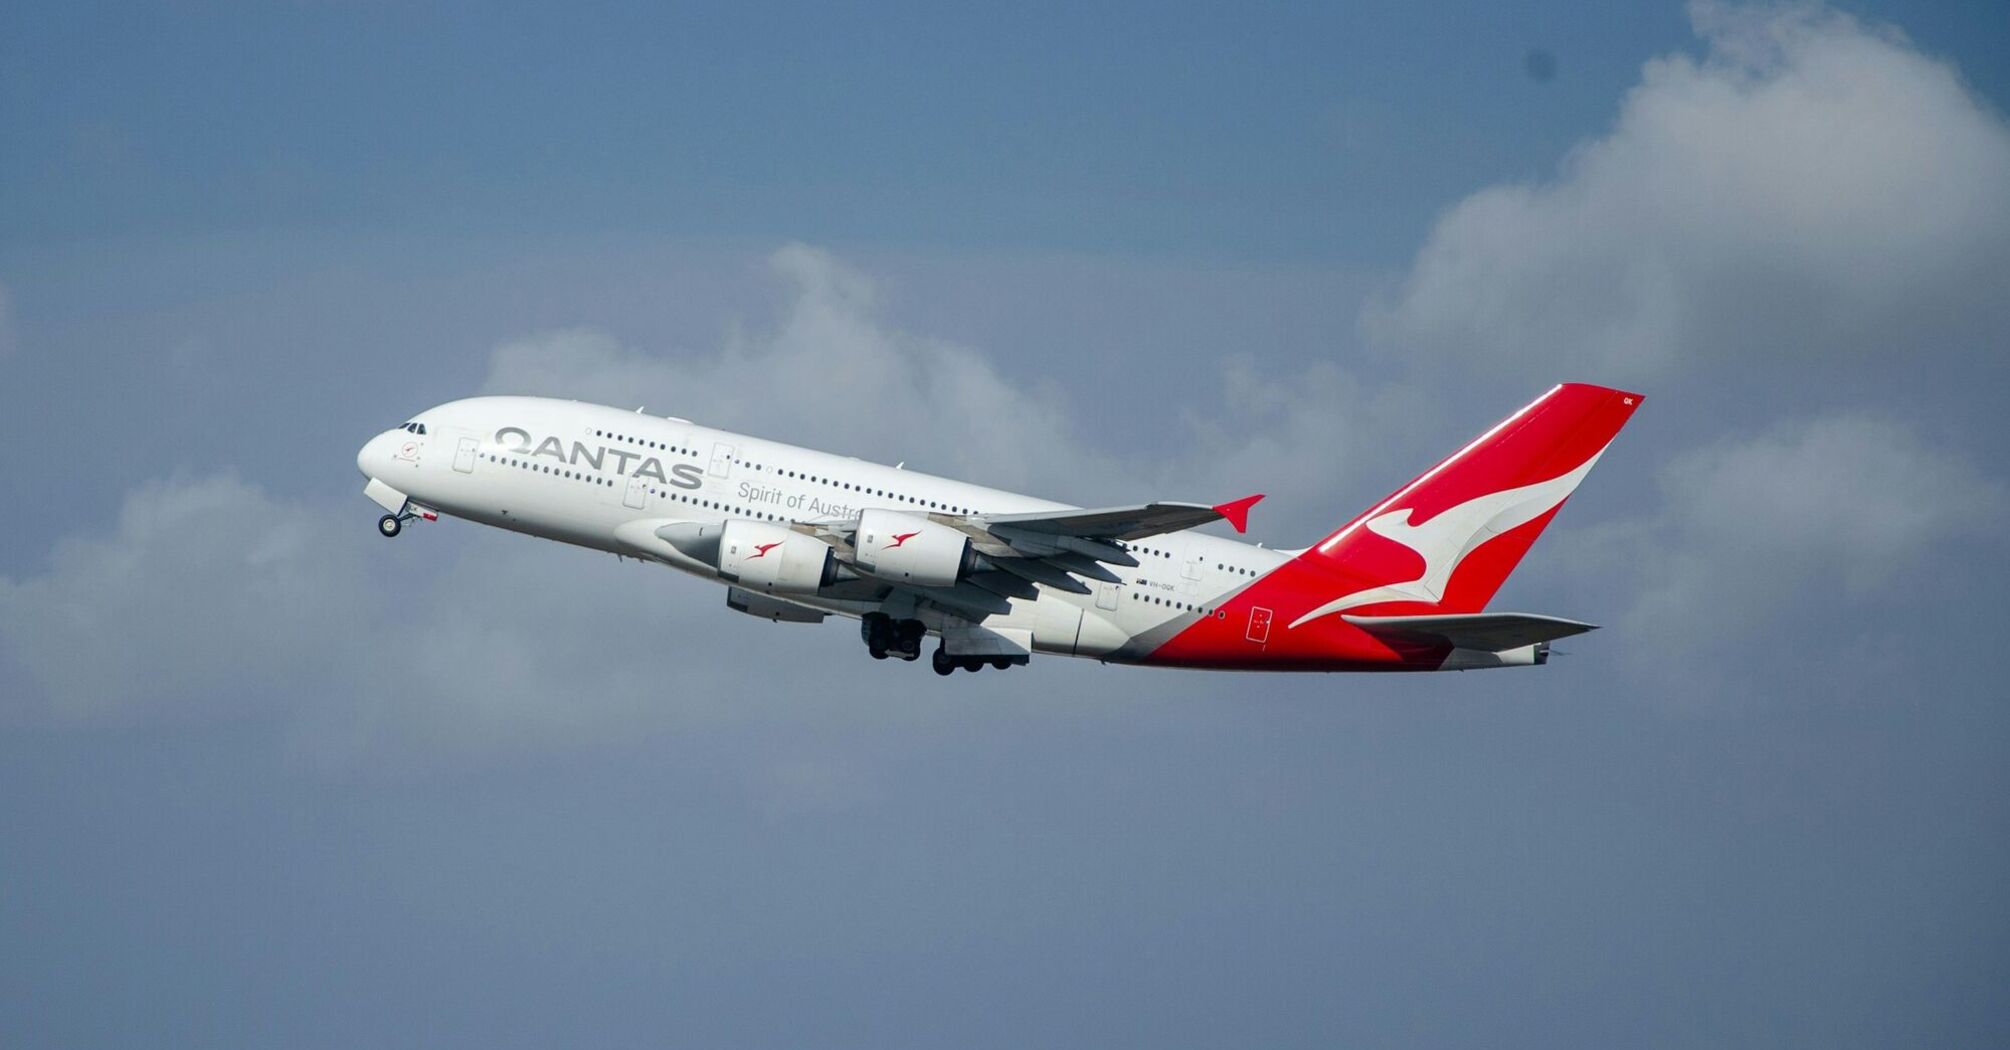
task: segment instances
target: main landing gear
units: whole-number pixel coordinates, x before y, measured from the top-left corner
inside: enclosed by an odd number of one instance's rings
[[[867,613],[861,620],[861,633],[870,654],[875,659],[885,659],[891,655],[907,661],[913,661],[919,657],[921,645],[926,636],[926,627],[920,620],[910,619],[896,621],[885,613]]]
[[[872,658],[883,659],[892,656],[909,661],[917,660],[927,633],[925,623],[915,619],[896,620],[885,613],[873,612],[862,616],[861,633]],[[959,669],[974,672],[990,667],[1001,670],[1030,662],[1028,656],[988,655],[952,655],[939,645],[932,655],[931,666],[937,674],[947,676]]]
[[[939,646],[932,655],[932,668],[938,675],[947,676],[959,668],[971,672],[977,672],[988,666],[1001,670],[1028,662],[1027,657],[989,656],[953,656]]]

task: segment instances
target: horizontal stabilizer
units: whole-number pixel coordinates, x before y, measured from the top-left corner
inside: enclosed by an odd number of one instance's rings
[[[1497,652],[1543,643],[1597,629],[1596,625],[1555,617],[1518,613],[1472,613],[1468,614],[1400,616],[1383,617],[1343,615],[1345,620],[1384,640],[1412,645],[1448,646],[1457,649]]]

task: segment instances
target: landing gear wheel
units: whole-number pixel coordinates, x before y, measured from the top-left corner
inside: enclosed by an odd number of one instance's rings
[[[922,645],[927,633],[926,625],[922,621],[915,619],[908,619],[897,622],[894,631],[896,643],[888,648],[904,660],[913,661],[919,657]]]
[[[387,538],[397,537],[402,529],[402,519],[396,515],[386,514],[379,519],[378,528],[381,535]]]
[[[864,615],[861,619],[861,636],[871,656],[876,660],[884,660],[897,649],[896,643],[897,639],[891,618],[882,613],[875,612]]]
[[[946,676],[952,674],[956,666],[955,662],[943,649],[938,649],[933,653],[931,662],[933,670],[939,675]]]

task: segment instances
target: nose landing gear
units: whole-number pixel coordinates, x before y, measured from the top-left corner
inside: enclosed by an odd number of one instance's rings
[[[418,512],[407,510],[400,513],[382,515],[377,524],[380,535],[390,539],[399,535],[405,522],[422,516],[428,520],[436,520],[436,514],[429,510]]]

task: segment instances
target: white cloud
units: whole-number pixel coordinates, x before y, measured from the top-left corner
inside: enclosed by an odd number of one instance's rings
[[[280,731],[299,761],[341,777],[403,776],[442,765],[533,759],[654,738],[786,723],[789,733],[838,731],[867,718],[881,735],[927,726],[943,714],[937,690],[992,699],[1016,685],[1000,676],[940,682],[922,666],[870,662],[848,624],[778,625],[727,611],[723,590],[658,566],[458,523],[414,524],[395,542],[376,537],[373,512],[359,499],[324,508],[274,497],[255,484],[222,475],[146,482],[129,493],[115,523],[61,539],[44,566],[0,585],[0,725],[102,727],[255,719]],[[800,756],[777,748],[770,765],[740,772],[781,806],[838,804],[799,797],[831,777],[852,776],[846,799],[870,794],[859,770],[806,770]],[[1089,665],[1045,672],[1095,674]]]
[[[1214,417],[1197,410],[1185,413],[1176,441],[1155,450],[1154,476],[1161,491],[1232,494],[1263,491],[1278,499],[1259,508],[1257,532],[1277,546],[1307,546],[1456,446],[1442,425],[1476,434],[1493,420],[1478,418],[1445,420],[1445,408],[1418,388],[1402,384],[1369,385],[1330,363],[1317,363],[1287,377],[1267,373],[1248,355],[1233,355],[1224,362],[1219,379],[1222,399]],[[1334,505],[1334,499],[1355,499],[1361,506]]]
[[[316,752],[369,751],[400,737],[476,752],[601,738],[658,719],[665,668],[653,659],[665,632],[684,632],[718,611],[710,601],[676,605],[705,592],[679,589],[669,572],[498,535],[458,546],[452,533],[387,544],[368,533],[368,513],[330,513],[272,497],[256,485],[221,475],[149,482],[130,492],[113,527],[63,539],[43,571],[17,580],[0,577],[0,648],[36,687],[0,702],[0,720],[64,725],[116,725],[278,713],[316,728]],[[671,678],[690,686],[692,674],[672,666]],[[704,716],[702,705],[685,703],[678,714]]]
[[[1547,183],[1494,186],[1459,202],[1440,219],[1399,291],[1364,316],[1367,332],[1383,344],[1496,371],[1537,364],[1595,378],[1634,380],[1689,362],[1724,362],[1754,354],[1809,359],[1856,354],[1916,355],[1923,341],[1955,353],[1993,353],[1984,337],[2010,322],[2010,127],[1966,91],[1954,69],[1915,50],[1895,32],[1867,28],[1848,16],[1808,6],[1732,9],[1701,3],[1691,13],[1706,46],[1705,57],[1671,56],[1649,61],[1608,134],[1579,146]]]
[[[726,614],[719,590],[656,567],[451,523],[387,544],[375,536],[362,501],[329,507],[277,498],[259,485],[223,475],[150,481],[130,491],[116,522],[61,539],[45,568],[0,581],[0,651],[24,685],[0,702],[0,721],[87,726],[274,715],[310,760],[349,769],[400,751],[495,755],[597,745],[671,727],[745,717],[751,695],[784,703],[884,688],[882,669],[833,675],[833,664],[861,656],[843,627],[793,629]],[[640,405],[777,435],[1034,492],[1165,494],[1154,485],[1238,495],[1254,481],[1348,469],[1347,440],[1364,421],[1410,415],[1400,399],[1374,397],[1328,366],[1295,384],[1262,375],[1248,358],[1230,361],[1223,378],[1227,425],[1195,417],[1167,420],[1167,440],[1114,458],[1076,447],[1069,400],[1008,379],[973,350],[896,331],[875,319],[872,283],[819,251],[789,246],[770,259],[787,290],[775,323],[711,353],[656,357],[590,331],[556,332],[498,348],[485,386]],[[798,659],[738,661],[729,654],[786,645]],[[1337,511],[1299,508],[1315,529]]]
[[[1959,452],[1925,441],[1910,427],[1892,420],[1849,413],[1833,413],[1777,426],[1766,433],[1716,442],[1675,458],[1660,473],[1662,504],[1650,515],[1569,532],[1575,556],[1562,561],[1598,587],[1630,587],[1631,605],[1621,632],[1637,658],[1656,667],[1678,658],[1703,675],[1720,666],[1728,675],[1752,674],[1775,662],[1778,646],[1815,644],[1842,653],[1873,624],[1879,637],[1911,637],[1915,632],[1874,615],[1914,596],[1925,572],[1949,585],[1936,589],[1943,598],[1961,587],[1972,572],[1948,551],[1959,545],[1997,543],[1996,526],[2010,510],[2010,492]],[[1750,661],[1727,650],[1738,645],[1758,647]]]
[[[688,416],[702,423],[763,434],[1005,487],[1043,491],[1116,474],[1076,438],[1062,394],[1005,375],[973,349],[899,332],[877,320],[873,282],[819,250],[791,244],[769,257],[770,272],[786,286],[787,298],[773,330],[733,334],[719,353],[658,355],[625,347],[608,335],[588,330],[553,332],[504,345],[494,353],[484,391],[567,396]]]
[[[1315,363],[1287,376],[1267,372],[1246,352],[1183,378],[1150,369],[1122,390],[1086,390],[1010,377],[978,350],[902,331],[880,319],[873,281],[821,250],[791,244],[767,260],[784,293],[774,323],[736,326],[719,351],[648,352],[591,329],[553,331],[511,342],[495,350],[483,391],[564,396],[691,417],[703,423],[750,432],[1053,498],[1106,503],[1148,498],[1227,499],[1260,490],[1285,497],[1258,513],[1258,533],[1281,545],[1310,542],[1360,508],[1331,505],[1336,491],[1366,504],[1492,420],[1453,419],[1451,432],[1429,433],[1450,407],[1412,387],[1390,383],[1371,388],[1332,363]],[[1110,397],[1147,398],[1169,407],[1148,444],[1109,448],[1093,443],[1077,425]],[[1219,397],[1203,409],[1195,397]]]
[[[153,482],[132,491],[116,523],[62,540],[45,570],[0,583],[0,643],[31,688],[0,703],[0,718],[70,725],[278,713],[306,757],[346,771],[401,753],[414,756],[539,754],[724,723],[852,695],[872,696],[877,719],[887,716],[886,669],[864,661],[845,627],[786,628],[724,613],[719,590],[656,567],[452,523],[388,544],[376,538],[361,500],[329,509],[275,498],[257,486],[226,476]],[[492,355],[486,389],[559,394],[675,412],[784,437],[1042,492],[1075,482],[1091,500],[1110,491],[1176,497],[1265,489],[1297,496],[1263,511],[1255,534],[1284,546],[1313,539],[1363,505],[1488,423],[1419,385],[1362,383],[1334,365],[1281,375],[1232,355],[1218,373],[1219,413],[1170,416],[1162,443],[1084,456],[1070,435],[1081,400],[1022,389],[973,350],[907,334],[877,319],[871,282],[818,251],[791,246],[770,260],[786,289],[775,319],[709,353],[656,356],[590,331],[557,332],[503,346]],[[1779,616],[1809,586],[1829,586],[1851,599],[2004,507],[2002,488],[1895,422],[1833,414],[1685,455],[1665,470],[1660,514],[1579,534],[1585,556],[1551,561],[1619,566],[1598,587],[1631,586],[1630,637],[1704,645],[1722,635],[1726,603],[1747,621]],[[814,776],[777,768],[778,783]]]
[[[182,717],[230,706],[281,704],[289,683],[315,680],[339,668],[348,655],[326,645],[323,624],[360,615],[370,606],[355,563],[327,541],[327,525],[302,509],[275,501],[257,487],[227,476],[148,483],[129,493],[109,534],[71,536],[56,544],[46,573],[15,582],[0,576],[0,640],[42,690],[0,706],[0,717],[72,724],[114,724]]]
[[[1863,592],[1879,585],[1920,558],[1929,557],[1938,541],[1989,533],[2005,511],[2004,489],[1957,453],[1926,444],[1909,427],[1874,417],[1839,414],[1779,427],[1754,439],[1724,441],[1689,453],[1671,462],[1662,476],[1668,505],[1683,533],[1709,549],[1736,553],[1778,570],[1831,573],[1851,591]]]

